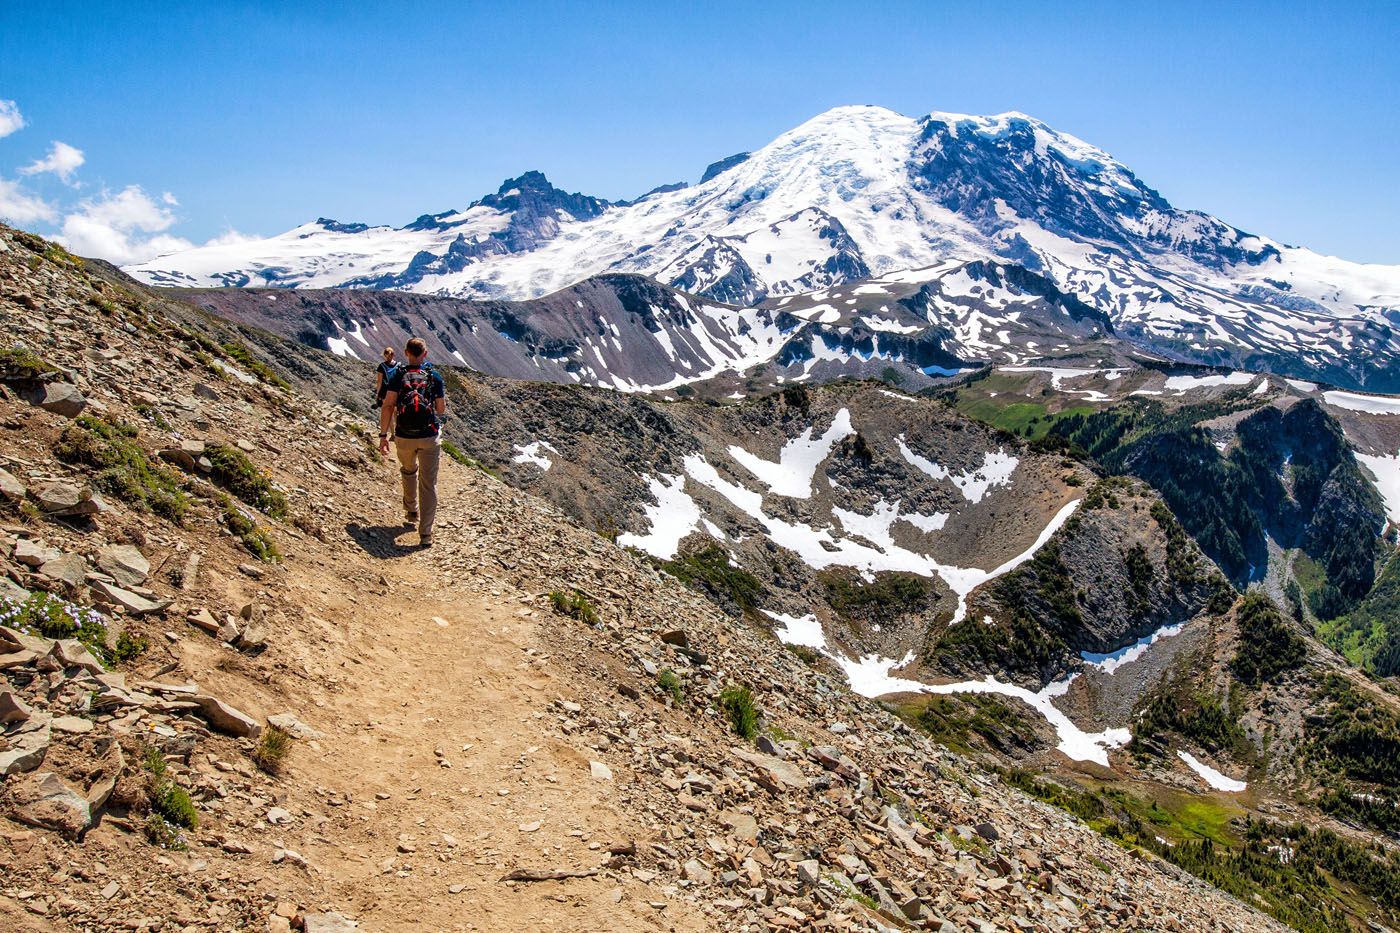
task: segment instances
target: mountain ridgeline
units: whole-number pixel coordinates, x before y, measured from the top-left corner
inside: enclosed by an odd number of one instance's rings
[[[1243,231],[1205,213],[1176,208],[1108,153],[1022,113],[976,116],[935,112],[915,119],[877,107],[840,107],[816,117],[755,151],[713,163],[696,184],[665,184],[634,200],[613,202],[559,189],[539,171],[526,172],[464,208],[426,214],[400,228],[318,220],[275,237],[192,249],[132,266],[129,271],[150,284],[180,287],[389,288],[447,297],[519,301],[551,295],[599,274],[642,274],[701,300],[744,308],[854,285],[836,301],[817,300],[831,317],[860,304],[877,313],[890,303],[858,287],[868,280],[911,284],[943,277],[949,264],[988,262],[1034,275],[1109,321],[1119,338],[1139,350],[1176,361],[1259,370],[1376,391],[1400,391],[1400,355],[1392,327],[1400,306],[1400,267],[1353,264]],[[960,293],[976,306],[977,322],[968,336],[983,344],[966,362],[991,362],[1012,343],[1018,309],[994,290]],[[896,326],[939,327],[933,312],[896,322]],[[677,366],[672,378],[689,382],[706,376]],[[1034,341],[1027,355],[1042,355],[1060,344]]]
[[[1049,344],[1126,353],[1113,339],[1113,326],[1107,315],[1060,291],[1046,278],[1000,262],[956,263],[915,283],[891,280],[768,301],[756,308],[741,308],[698,298],[638,275],[604,274],[543,298],[517,302],[469,300],[365,289],[172,289],[170,294],[220,314],[350,358],[375,359],[383,345],[400,346],[411,334],[424,336],[435,359],[493,375],[637,391],[724,396],[741,387],[774,388],[784,380],[879,376],[890,370],[907,389],[936,384],[986,358],[1009,363],[1024,360],[1031,346]],[[999,328],[1000,342],[986,340],[983,306],[993,300],[1011,315]]]

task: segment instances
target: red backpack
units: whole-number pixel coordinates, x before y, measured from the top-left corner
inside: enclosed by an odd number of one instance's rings
[[[436,373],[426,364],[422,366],[409,366],[401,370],[401,382],[398,390],[396,406],[396,435],[407,437],[424,437],[438,434],[439,426],[434,408],[433,391]]]

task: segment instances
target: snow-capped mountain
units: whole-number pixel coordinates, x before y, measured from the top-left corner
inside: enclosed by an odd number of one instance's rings
[[[1246,233],[1203,213],[1176,209],[1107,153],[1021,113],[982,117],[943,113],[913,119],[879,107],[841,107],[822,114],[753,153],[715,162],[697,185],[664,187],[628,203],[611,203],[557,190],[538,172],[527,173],[464,210],[427,215],[400,229],[318,221],[266,240],[201,248],[160,258],[128,270],[149,283],[188,286],[377,287],[472,298],[521,299],[544,295],[601,272],[634,272],[716,301],[745,305],[958,260],[1014,263],[1110,318],[1119,335],[1159,353],[1194,362],[1265,367],[1367,388],[1400,388],[1400,351],[1390,326],[1400,313],[1400,267],[1355,264]]]
[[[606,387],[627,392],[667,391],[707,382],[709,395],[728,394],[763,366],[766,380],[825,382],[844,377],[874,377],[893,365],[911,390],[959,372],[972,360],[1015,365],[1049,353],[1121,358],[1131,349],[1115,339],[1107,315],[1058,290],[1049,280],[1013,264],[974,259],[766,300],[755,308],[724,304],[679,291],[642,275],[600,275],[543,297],[520,302],[458,299],[389,290],[355,289],[191,289],[174,293],[225,318],[240,321],[346,357],[373,361],[383,346],[400,346],[411,335],[425,336],[433,359],[508,378]]]

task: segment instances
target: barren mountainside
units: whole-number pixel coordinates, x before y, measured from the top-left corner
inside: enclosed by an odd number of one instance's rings
[[[264,351],[276,338],[235,329],[31,237],[0,229],[0,308],[7,334],[3,391],[6,623],[0,645],[5,683],[2,916],[9,929],[419,929],[504,929],[566,919],[575,928],[960,927],[1013,922],[1076,930],[1090,917],[1154,928],[1274,929],[1274,923],[1163,861],[1135,857],[1055,808],[1005,787],[995,773],[948,750],[693,591],[526,493],[449,460],[438,548],[424,553],[401,544],[387,466],[369,449],[362,417],[314,398],[313,382]],[[340,363],[325,357],[319,382],[334,382]]]

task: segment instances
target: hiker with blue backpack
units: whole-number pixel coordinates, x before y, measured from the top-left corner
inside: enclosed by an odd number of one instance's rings
[[[405,524],[417,525],[421,547],[430,547],[437,502],[436,487],[441,451],[441,428],[446,412],[445,385],[442,376],[426,360],[426,343],[416,336],[406,343],[406,363],[399,366],[387,377],[380,414],[379,448],[382,455],[389,453],[389,434],[392,427],[396,452],[400,466]]]
[[[373,410],[377,412],[382,408],[384,397],[387,390],[387,385],[398,366],[395,360],[395,350],[391,347],[385,347],[383,351],[383,359],[376,369],[376,380]]]

